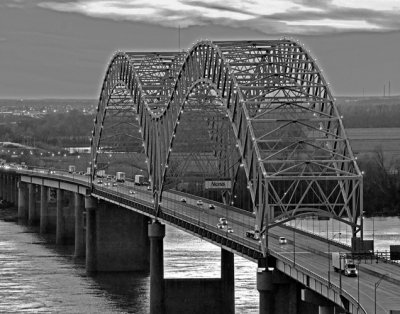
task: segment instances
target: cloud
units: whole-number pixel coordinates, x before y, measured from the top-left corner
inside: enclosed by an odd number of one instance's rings
[[[396,0],[355,0],[351,1],[345,0],[231,0],[160,0],[156,1],[140,0],[82,0],[56,1],[38,2],[39,7],[57,11],[78,13],[93,17],[107,18],[116,20],[142,22],[169,27],[185,27],[207,25],[222,25],[236,28],[246,27],[260,31],[267,34],[279,35],[286,34],[316,34],[361,31],[369,32],[374,31],[389,31],[400,30],[400,10]]]

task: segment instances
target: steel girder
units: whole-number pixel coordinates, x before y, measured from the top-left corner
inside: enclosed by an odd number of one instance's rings
[[[186,109],[190,110],[191,116],[212,110],[216,116],[224,117],[234,137],[235,148],[240,162],[226,164],[227,149],[232,150],[232,143],[226,143],[213,150],[212,155],[221,159],[218,167],[229,168],[233,182],[240,168],[244,169],[256,217],[256,228],[264,232],[274,225],[307,214],[321,215],[335,218],[352,226],[354,235],[361,229],[356,220],[362,212],[362,177],[345,133],[341,118],[327,84],[315,62],[302,46],[289,40],[270,40],[266,41],[224,41],[218,42],[202,41],[196,44],[186,53],[117,53],[111,61],[104,79],[94,126],[92,142],[93,171],[96,166],[97,156],[101,148],[102,131],[106,121],[107,112],[114,106],[121,112],[131,111],[137,123],[130,126],[139,130],[155,197],[156,214],[159,209],[158,205],[170,171],[168,167],[173,163],[173,150],[179,146],[176,137],[180,136],[180,123],[185,121]],[[209,118],[205,125],[210,133],[210,143],[223,143],[224,134],[220,126]],[[213,106],[194,106],[197,90],[212,90],[211,95],[216,99]],[[112,98],[118,98],[116,105]],[[129,106],[119,106],[120,102]]]

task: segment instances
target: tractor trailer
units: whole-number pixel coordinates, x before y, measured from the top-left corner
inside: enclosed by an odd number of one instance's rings
[[[335,272],[340,272],[347,276],[357,276],[358,272],[353,259],[348,257],[348,255],[343,253],[336,252],[332,252],[332,266]]]
[[[134,182],[135,185],[144,185],[144,176],[142,175],[135,175]]]
[[[116,181],[119,182],[123,182],[121,183],[125,182],[125,172],[116,172]]]

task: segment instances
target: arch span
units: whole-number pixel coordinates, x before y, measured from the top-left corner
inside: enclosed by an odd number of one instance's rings
[[[186,129],[179,125],[186,117],[185,108],[191,108],[192,118],[212,109],[215,116],[222,117],[217,122],[210,118],[201,128],[209,133],[209,143],[222,143],[225,135],[218,126],[220,122],[228,126],[233,138],[218,149],[211,149],[209,155],[217,159],[217,166],[232,169],[225,173],[233,182],[232,194],[238,187],[236,180],[239,172],[244,171],[253,208],[249,209],[256,214],[256,228],[266,233],[270,225],[304,214],[305,207],[315,214],[327,215],[350,224],[355,235],[360,229],[357,219],[362,211],[362,178],[343,127],[342,121],[328,86],[317,65],[301,45],[290,40],[269,40],[265,41],[223,41],[219,42],[203,41],[197,43],[186,53],[117,53],[111,61],[104,79],[94,126],[92,144],[92,169],[94,174],[99,154],[109,149],[102,141],[102,133],[110,111],[115,107],[126,116],[129,111],[127,146],[142,150],[155,199],[155,216],[160,209],[158,204],[172,171],[173,152],[177,148],[176,139]],[[213,91],[205,97],[212,106],[193,106],[194,92],[200,89]],[[231,151],[233,143],[238,157],[236,163],[227,160],[227,146]],[[128,144],[131,137],[136,139],[135,145]],[[193,119],[193,123],[202,124],[200,120]],[[200,103],[204,98],[196,98]]]

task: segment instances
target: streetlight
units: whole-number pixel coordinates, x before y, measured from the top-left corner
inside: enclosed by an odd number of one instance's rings
[[[379,286],[381,282],[384,278],[384,277],[389,274],[385,273],[387,274],[383,274],[379,280],[375,283],[374,296],[374,301],[375,309],[374,313],[376,314],[377,312],[377,301],[376,303],[377,297],[377,289]]]
[[[332,241],[335,237],[335,236],[339,235],[340,237],[341,233],[342,232],[338,232],[333,235],[331,239],[327,238],[328,242],[328,281],[329,287],[331,283],[330,278],[331,259],[330,248],[330,241]],[[340,258],[339,257],[340,266],[341,264]]]

